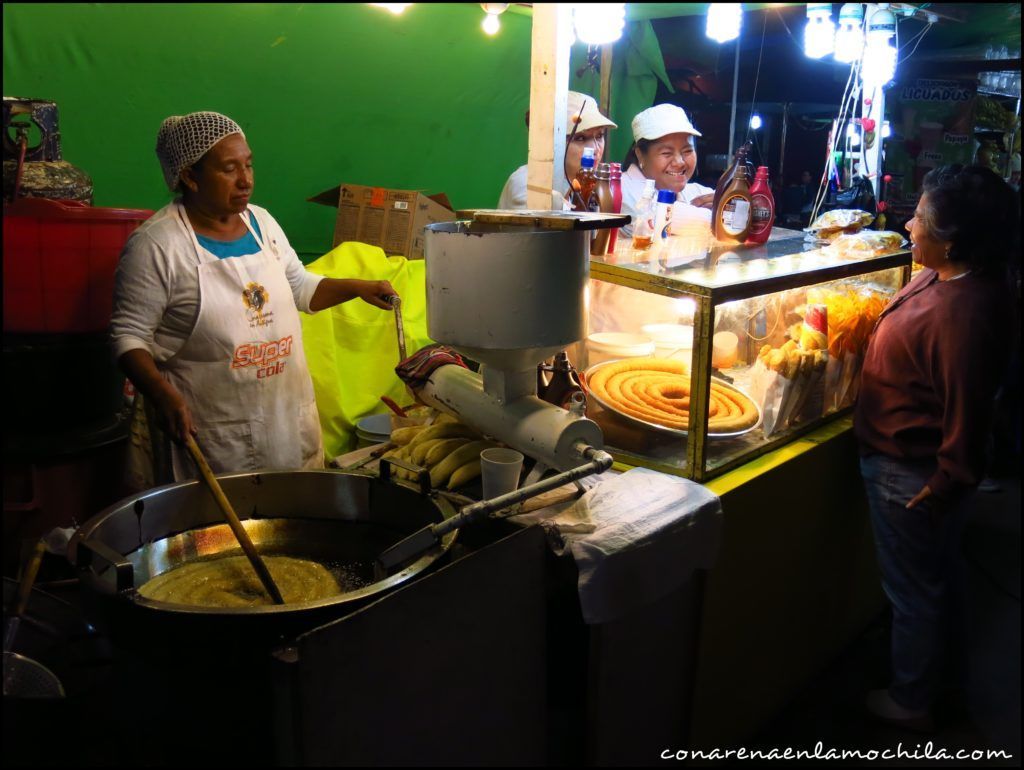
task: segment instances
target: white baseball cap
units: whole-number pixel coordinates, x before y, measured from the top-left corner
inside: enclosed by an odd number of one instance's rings
[[[660,104],[647,109],[636,115],[632,122],[632,131],[635,142],[641,139],[650,140],[655,140],[667,135],[675,133],[684,133],[699,137],[703,135],[695,129],[684,110],[676,105],[668,104]]]
[[[599,110],[597,100],[588,95],[570,90],[567,95],[567,112],[568,116],[566,128],[566,133],[571,134],[573,130],[573,122],[578,115],[582,119],[576,129],[577,133],[598,127],[606,126],[612,128],[617,128],[616,124],[604,116]]]

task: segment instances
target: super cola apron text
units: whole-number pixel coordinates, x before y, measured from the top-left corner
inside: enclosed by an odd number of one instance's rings
[[[199,311],[195,327],[180,351],[160,366],[163,376],[181,393],[190,408],[198,432],[197,441],[213,470],[217,473],[275,469],[323,468],[323,448],[314,392],[303,349],[300,317],[268,223],[258,220],[267,244],[257,235],[244,214],[239,214],[261,249],[253,255],[220,259],[200,245],[183,206],[178,202],[176,211],[196,250],[200,293]],[[172,463],[175,481],[196,477],[196,469],[186,449],[173,444]]]

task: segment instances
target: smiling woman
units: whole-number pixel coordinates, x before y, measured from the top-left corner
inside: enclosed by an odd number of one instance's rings
[[[632,120],[634,142],[623,162],[622,191],[623,200],[622,212],[635,217],[637,204],[647,179],[654,179],[657,190],[668,190],[677,194],[677,205],[673,210],[673,221],[691,219],[710,224],[710,209],[714,194],[712,189],[690,181],[696,171],[697,161],[695,138],[702,135],[694,127],[683,109],[674,105],[662,104],[643,111]],[[631,228],[627,227],[622,230],[631,235]]]
[[[861,468],[869,504],[883,586],[892,604],[892,680],[888,688],[870,693],[867,707],[883,720],[919,729],[929,727],[950,629],[966,628],[964,574],[960,542],[972,495],[985,470],[995,394],[1016,345],[1012,290],[1007,279],[1006,263],[1019,257],[1019,204],[1013,190],[989,168],[951,166],[933,170],[924,179],[924,190],[913,219],[908,222],[913,258],[924,267],[882,312],[865,353],[854,424],[861,451]]]

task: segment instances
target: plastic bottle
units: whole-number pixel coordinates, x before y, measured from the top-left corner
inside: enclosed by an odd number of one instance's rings
[[[595,193],[597,182],[595,170],[594,148],[586,147],[583,151],[580,168],[575,177],[575,182],[573,186],[576,191],[573,197],[573,210],[583,212],[599,210]]]
[[[644,250],[651,247],[654,229],[654,211],[656,192],[654,180],[646,179],[645,187],[636,205],[635,213],[633,221],[633,248],[637,250]]]
[[[748,179],[753,177],[753,172],[748,160],[748,155],[752,147],[751,142],[746,142],[735,151],[733,161],[721,176],[716,185],[712,209],[717,210],[722,194],[732,181],[738,167],[742,166],[748,170]]]
[[[611,189],[613,202],[612,207],[612,213],[616,214],[621,213],[622,196],[621,187],[621,164],[617,163],[609,163],[609,185]],[[619,230],[616,228],[611,231],[608,248],[608,252],[614,252]]]
[[[653,238],[653,242],[659,242],[667,238],[672,215],[672,207],[676,199],[676,193],[670,190],[659,190],[657,194],[657,201],[655,211]]]
[[[768,168],[763,166],[758,168],[754,183],[750,186],[751,206],[751,224],[746,243],[751,244],[761,244],[767,241],[773,227],[775,216],[775,202],[770,188]]]
[[[712,214],[712,220],[715,238],[722,242],[742,243],[748,236],[751,225],[751,197],[748,182],[746,166],[741,164],[737,168],[731,183],[724,191]]]

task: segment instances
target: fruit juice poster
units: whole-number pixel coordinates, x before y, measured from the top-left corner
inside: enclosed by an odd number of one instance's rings
[[[935,167],[953,163],[970,164],[975,154],[974,115],[977,81],[969,80],[917,79],[898,84],[886,93],[886,117],[890,124],[891,134],[885,145],[884,171],[892,176],[886,196],[895,202],[916,200],[920,192],[923,177]]]

